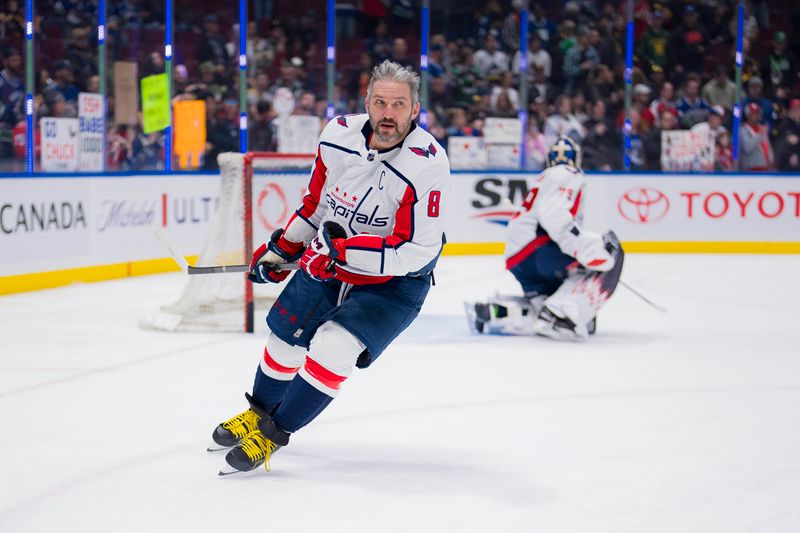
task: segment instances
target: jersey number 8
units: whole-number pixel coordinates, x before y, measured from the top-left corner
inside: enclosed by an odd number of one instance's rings
[[[432,218],[439,216],[439,207],[441,195],[440,191],[435,190],[430,192],[429,196],[428,205],[428,216]]]

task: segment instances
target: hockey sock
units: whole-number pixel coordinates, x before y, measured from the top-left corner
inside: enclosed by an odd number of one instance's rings
[[[291,382],[281,403],[273,417],[275,424],[280,428],[290,433],[295,432],[309,423],[325,409],[334,398],[318,390],[298,375]]]
[[[289,385],[299,369],[296,362],[291,367],[280,363],[271,354],[269,349],[265,347],[263,357],[256,372],[253,388],[253,397],[258,404],[267,411],[271,410],[281,402]],[[288,364],[294,358],[287,348],[282,349],[279,345],[276,350],[285,351],[281,360]]]
[[[258,405],[268,412],[281,402],[291,382],[277,379],[268,376],[263,373],[261,369],[257,369],[253,389],[253,397]]]

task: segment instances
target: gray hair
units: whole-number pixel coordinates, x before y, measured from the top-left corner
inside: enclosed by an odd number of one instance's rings
[[[374,67],[367,91],[367,98],[371,99],[374,84],[378,81],[391,81],[404,83],[408,84],[411,93],[412,105],[416,105],[419,101],[420,77],[411,67],[403,66],[398,63],[388,60],[384,60],[383,62]]]

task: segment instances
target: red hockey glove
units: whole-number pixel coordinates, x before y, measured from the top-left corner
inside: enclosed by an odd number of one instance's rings
[[[335,264],[346,264],[345,249],[345,240],[347,235],[344,229],[335,222],[326,221],[306,250],[299,262],[299,266],[310,276],[317,281],[328,281],[336,276]]]
[[[279,283],[287,278],[290,273],[290,270],[275,271],[275,265],[284,262],[295,262],[301,257],[303,249],[302,243],[296,243],[286,240],[283,236],[284,229],[280,228],[273,232],[269,243],[264,243],[254,251],[250,265],[250,272],[247,278],[253,283]]]

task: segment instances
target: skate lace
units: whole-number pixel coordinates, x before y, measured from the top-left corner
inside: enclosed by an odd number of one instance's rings
[[[222,424],[223,428],[228,430],[237,438],[243,438],[253,431],[257,427],[257,423],[260,417],[251,409],[248,410],[235,416]]]
[[[269,472],[271,470],[269,462],[270,457],[275,448],[275,444],[267,438],[259,431],[255,431],[248,436],[247,439],[243,440],[240,446],[252,463],[263,458],[265,470]]]

